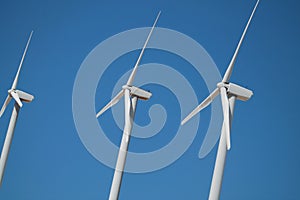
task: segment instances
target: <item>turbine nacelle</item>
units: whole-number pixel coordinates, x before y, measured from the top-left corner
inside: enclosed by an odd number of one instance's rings
[[[32,101],[34,98],[34,96],[30,94],[20,90],[9,89],[11,90],[8,90],[8,94],[12,96],[13,97],[11,93],[14,93],[18,95],[19,99],[23,102],[23,101],[28,103],[32,102]]]
[[[235,97],[239,100],[246,101],[250,99],[252,97],[253,93],[252,91],[248,89],[233,83],[225,83],[221,82],[217,84],[217,86],[218,88],[225,87],[228,95],[230,95],[237,96]]]
[[[230,94],[236,96],[238,100],[246,101],[250,99],[252,97],[253,93],[252,91],[248,89],[238,85],[231,83],[229,83],[227,91],[229,95]]]
[[[148,91],[146,91],[140,88],[133,86],[125,85],[121,88],[125,89],[123,90],[128,89],[130,91],[130,95],[133,96],[135,96],[139,98],[140,99],[144,100],[148,100],[152,95],[153,94]]]
[[[120,99],[124,96],[125,92],[125,90],[129,90],[131,96],[135,96],[139,98],[140,99],[144,100],[148,100],[152,95],[153,94],[149,92],[134,86],[128,85],[124,85],[123,87],[122,85],[122,90],[105,106],[96,114],[96,118],[97,118],[101,115],[107,110],[119,102]]]
[[[6,108],[10,102],[12,98],[14,99],[17,104],[21,107],[23,106],[23,101],[29,103],[34,99],[34,96],[30,94],[23,91],[14,89],[10,89],[9,91],[8,89],[8,95],[0,111],[0,117],[1,117],[6,109]]]

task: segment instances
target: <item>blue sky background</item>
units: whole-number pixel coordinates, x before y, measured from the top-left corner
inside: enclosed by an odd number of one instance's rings
[[[91,156],[80,141],[73,121],[72,110],[72,91],[76,73],[84,59],[92,49],[102,41],[113,35],[128,29],[151,26],[158,11],[163,11],[157,26],[176,30],[189,36],[201,44],[212,57],[223,75],[255,2],[234,0],[226,1],[133,1],[117,1],[74,1],[8,1],[0,3],[0,102],[4,101],[15,74],[30,31],[35,31],[20,77],[19,88],[34,94],[36,99],[22,108],[15,131],[15,135],[8,161],[3,184],[0,190],[0,199],[27,200],[80,199],[107,199],[114,170],[105,166]],[[254,97],[248,102],[237,102],[232,130],[232,149],[228,154],[221,195],[221,199],[299,199],[298,184],[300,176],[299,136],[297,115],[299,111],[297,86],[299,73],[300,18],[299,14],[300,4],[297,0],[277,1],[262,1],[259,6],[242,47],[231,80],[254,90]],[[198,153],[209,122],[204,120],[191,147],[179,160],[168,167],[155,172],[144,174],[125,174],[119,199],[207,199],[216,153],[216,147],[206,158],[199,160]],[[12,107],[12,103],[0,121],[0,142],[3,143]],[[145,55],[141,63],[155,62],[155,51]],[[124,59],[123,66],[131,68],[138,54],[132,54],[132,59]],[[202,92],[197,93],[199,102],[209,93],[203,84]],[[153,142],[162,145],[172,138],[167,135]],[[103,99],[97,94],[97,107],[103,106],[108,99]],[[201,115],[202,119],[209,119],[210,115],[208,110]]]

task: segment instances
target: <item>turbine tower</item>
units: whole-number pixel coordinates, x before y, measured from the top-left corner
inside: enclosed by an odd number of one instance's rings
[[[17,120],[19,111],[23,104],[22,102],[30,102],[35,98],[31,95],[25,92],[16,89],[19,77],[19,76],[22,66],[29,44],[33,33],[33,30],[30,35],[27,43],[16,75],[10,90],[9,88],[8,93],[8,95],[0,111],[0,117],[1,117],[12,98],[16,101],[15,102],[10,120],[4,143],[1,154],[0,163],[0,187],[2,184],[2,182],[5,168],[10,148],[14,132],[14,130]]]
[[[120,147],[119,151],[116,165],[113,179],[109,197],[109,200],[118,200],[119,194],[123,173],[125,165],[128,147],[134,118],[135,114],[137,101],[138,99],[147,100],[151,97],[151,93],[134,86],[132,84],[134,80],[138,66],[140,62],[145,49],[151,36],[155,26],[160,16],[160,12],[159,12],[153,25],[142,49],[136,63],[130,76],[125,86],[123,86],[121,91],[104,107],[96,114],[97,118],[108,109],[113,106],[124,96],[125,110],[124,108],[125,118],[125,123]]]
[[[229,81],[235,62],[246,33],[257,7],[260,1],[258,0],[253,10],[246,26],[241,37],[233,56],[229,65],[221,82],[217,84],[217,88],[199,105],[180,123],[183,125],[195,115],[210,104],[217,95],[220,94],[221,98],[223,113],[223,124],[221,133],[215,165],[214,172],[210,189],[209,200],[215,200],[219,199],[220,195],[221,188],[227,150],[230,150],[231,146],[230,135],[230,130],[233,117],[234,106],[236,99],[246,101],[252,97],[253,92],[245,88],[230,82]]]

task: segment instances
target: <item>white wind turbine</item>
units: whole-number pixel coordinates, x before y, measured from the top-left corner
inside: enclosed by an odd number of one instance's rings
[[[138,99],[147,100],[153,95],[149,92],[141,89],[132,85],[139,64],[141,60],[142,56],[150,38],[160,15],[160,12],[159,12],[149,34],[141,51],[136,63],[130,76],[125,86],[123,86],[121,91],[103,108],[98,112],[96,116],[97,118],[108,109],[118,103],[120,99],[124,96],[125,110],[124,108],[125,118],[125,123],[120,147],[116,165],[113,179],[109,197],[109,200],[116,200],[118,199],[123,173],[125,165],[128,147],[131,133],[132,129],[133,121],[135,114],[137,101]]]
[[[28,48],[33,32],[32,30],[24,51],[17,73],[12,85],[11,89],[8,90],[8,95],[1,109],[0,113],[0,117],[1,117],[12,98],[16,101],[15,102],[12,114],[10,120],[4,143],[1,154],[0,163],[0,186],[2,183],[3,177],[6,164],[11,144],[18,115],[20,109],[23,105],[22,101],[26,102],[30,102],[35,98],[31,95],[25,92],[16,89],[18,81],[21,68]]]
[[[253,92],[247,89],[235,84],[229,82],[230,77],[241,45],[253,16],[260,1],[258,0],[253,10],[246,26],[239,42],[236,49],[231,61],[221,82],[217,84],[217,88],[199,105],[180,123],[183,125],[195,115],[210,104],[217,95],[220,94],[221,98],[223,113],[223,124],[219,143],[216,161],[210,191],[209,199],[214,200],[219,199],[225,163],[226,155],[231,146],[230,137],[230,129],[232,121],[235,102],[236,99],[246,101],[253,95]]]

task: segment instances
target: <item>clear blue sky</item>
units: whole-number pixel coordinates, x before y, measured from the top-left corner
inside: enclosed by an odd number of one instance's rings
[[[35,95],[35,101],[23,107],[17,124],[3,184],[0,190],[0,200],[10,200],[107,199],[113,174],[113,170],[102,164],[89,154],[80,140],[74,125],[72,113],[72,90],[77,71],[87,54],[102,41],[115,34],[129,29],[150,26],[158,11],[163,11],[157,26],[177,30],[189,36],[201,44],[212,57],[223,75],[255,2],[254,0],[243,1],[231,0],[226,2],[213,0],[189,1],[118,1],[111,2],[105,1],[1,1],[0,6],[0,104],[4,101],[17,69],[18,64],[27,39],[31,30],[35,31],[20,77],[19,88]],[[277,1],[262,0],[256,13],[239,55],[231,80],[254,90],[254,97],[248,102],[237,102],[232,130],[232,148],[228,155],[221,195],[222,199],[299,199],[300,139],[297,114],[300,109],[297,101],[300,97],[297,90],[299,67],[300,4],[297,0]],[[148,200],[159,199],[207,199],[216,153],[216,147],[206,158],[199,160],[198,153],[208,124],[203,121],[192,145],[182,157],[170,166],[155,172],[144,174],[125,174],[119,200],[138,199]],[[9,119],[12,105],[0,120],[0,142],[2,146]],[[207,89],[203,87],[203,92],[198,94],[198,103],[208,94]],[[160,140],[154,141],[155,144],[162,144],[171,139],[167,135]],[[155,58],[149,54],[145,55],[144,61],[155,62]],[[130,69],[133,61],[121,63]],[[200,118],[210,118],[209,112],[205,112]],[[99,108],[105,103],[106,99],[96,104]]]

